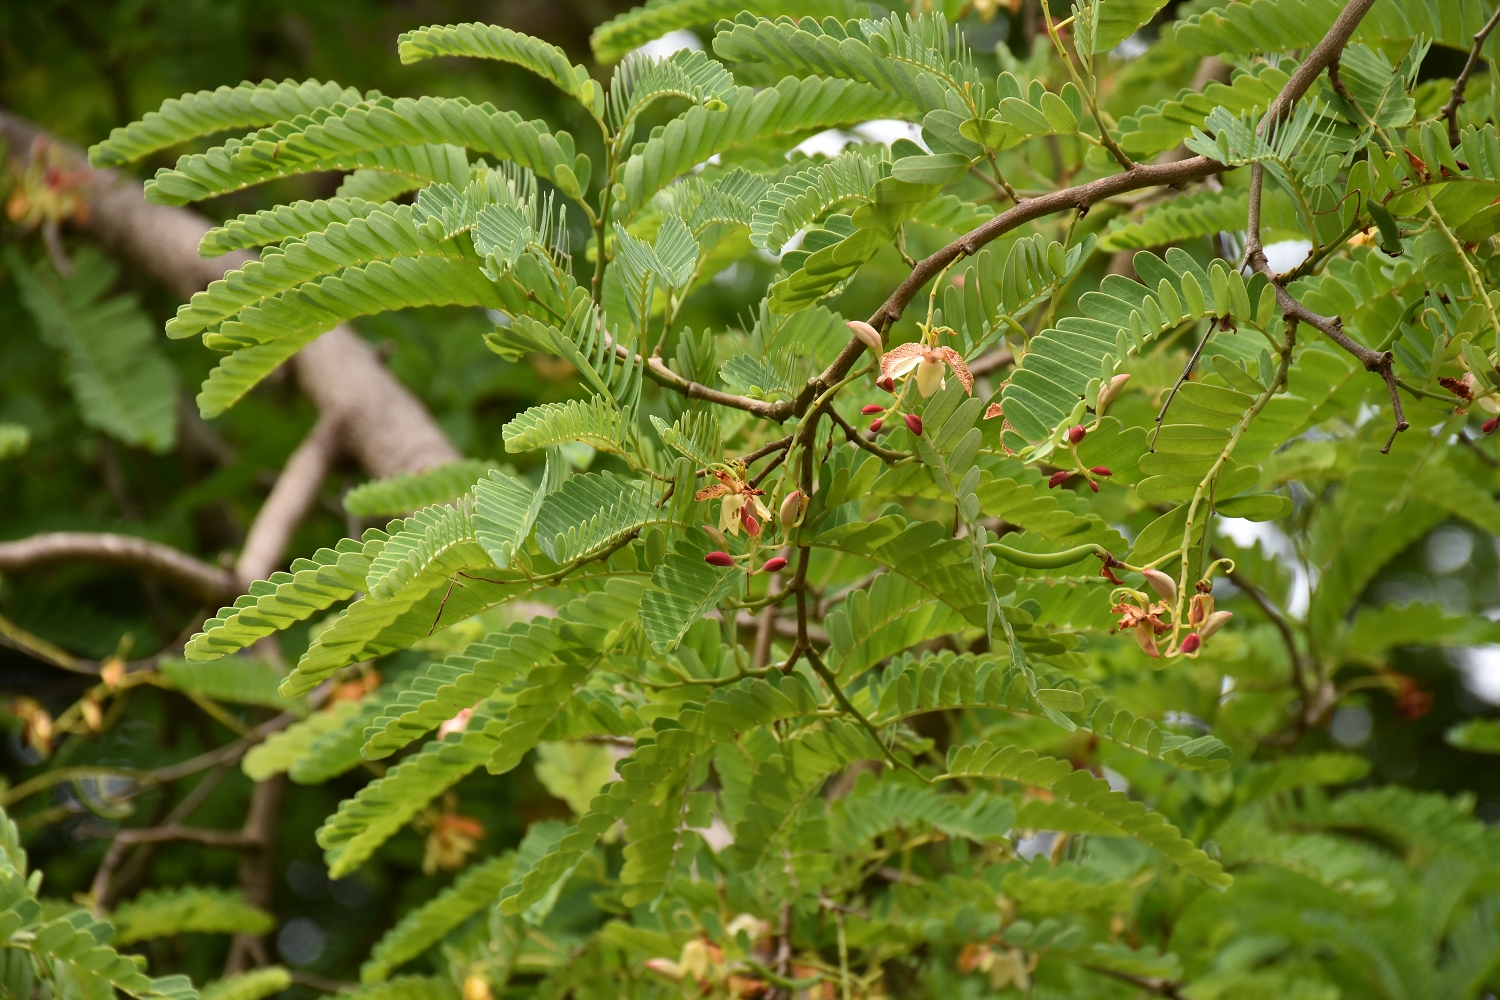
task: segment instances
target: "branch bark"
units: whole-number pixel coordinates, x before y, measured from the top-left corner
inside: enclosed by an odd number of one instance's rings
[[[1457,120],[1457,109],[1464,103],[1467,84],[1479,61],[1484,43],[1489,35],[1500,21],[1500,7],[1494,13],[1478,32],[1473,35],[1473,45],[1463,68],[1454,82],[1449,99],[1438,115],[1438,120],[1447,120],[1449,144],[1456,147],[1459,142],[1459,128]]]
[[[226,569],[200,560],[171,546],[140,537],[112,533],[50,532],[20,540],[0,543],[0,573],[15,573],[46,565],[71,561],[96,561],[121,566],[160,578],[209,603],[215,603],[230,599],[239,592],[235,575]]]
[[[322,417],[287,461],[271,492],[263,503],[252,524],[237,563],[235,575],[242,590],[253,582],[268,577],[281,563],[282,555],[291,536],[311,505],[338,452],[339,424],[332,418]]]

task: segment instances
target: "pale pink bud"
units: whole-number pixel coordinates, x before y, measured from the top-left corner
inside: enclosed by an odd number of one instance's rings
[[[806,497],[797,490],[793,490],[782,502],[779,512],[780,521],[784,528],[798,524],[807,505]]]
[[[1177,595],[1177,589],[1175,581],[1165,573],[1155,569],[1144,569],[1142,573],[1146,580],[1157,594],[1170,601],[1175,600]]]
[[[1133,630],[1136,641],[1143,652],[1148,656],[1154,658],[1160,658],[1160,653],[1156,644],[1154,632],[1151,626],[1145,623],[1136,626]]]
[[[1206,620],[1197,633],[1205,640],[1222,628],[1234,614],[1230,611],[1215,611],[1207,616]]]
[[[704,524],[703,529],[714,543],[722,548],[727,548],[727,540],[722,531],[716,527]]]
[[[865,344],[878,360],[883,355],[883,343],[880,333],[871,325],[863,321],[851,320],[846,323],[856,337]]]
[[[1115,376],[1107,383],[1101,386],[1096,402],[1095,414],[1102,417],[1108,404],[1120,395],[1131,376],[1127,374],[1120,374]]]

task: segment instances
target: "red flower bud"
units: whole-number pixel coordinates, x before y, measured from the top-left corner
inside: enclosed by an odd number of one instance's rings
[[[878,433],[881,429],[883,425],[883,420],[877,419],[870,423],[869,430],[873,433]]]
[[[923,433],[923,423],[921,417],[913,414],[903,414],[903,419],[911,433],[920,437]]]
[[[884,408],[877,404],[869,404],[862,407],[860,412],[865,415],[869,415],[883,412]]]
[[[722,551],[714,551],[707,554],[704,558],[706,563],[717,567],[726,568],[732,567],[734,563],[733,557],[729,553]]]
[[[761,526],[759,522],[753,515],[749,513],[747,507],[742,514],[741,520],[748,534],[752,538],[758,538],[761,534]]]
[[[1093,492],[1098,493],[1099,491],[1099,487],[1097,482],[1092,479],[1088,480],[1090,488]]]
[[[779,556],[767,560],[762,567],[762,572],[772,573],[781,570],[787,563],[787,559]]]
[[[1500,425],[1500,417],[1493,417],[1481,424],[1481,429],[1484,434],[1488,435],[1494,432]]]
[[[885,391],[892,393],[894,392],[894,378],[890,376],[882,376],[876,380],[876,385]]]
[[[1069,429],[1067,433],[1068,440],[1075,445],[1081,442],[1086,435],[1087,431],[1082,425],[1078,425]]]
[[[1069,478],[1070,474],[1068,471],[1059,471],[1052,474],[1048,481],[1049,489],[1053,489],[1058,487]]]
[[[1198,633],[1190,633],[1183,641],[1180,648],[1183,654],[1191,654],[1197,652],[1201,646],[1202,643]]]
[[[1109,477],[1112,475],[1112,471],[1108,467],[1102,466],[1096,466],[1089,469],[1094,475],[1102,477]]]

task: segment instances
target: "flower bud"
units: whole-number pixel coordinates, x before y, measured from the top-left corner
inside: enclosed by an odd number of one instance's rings
[[[868,323],[856,320],[846,322],[848,326],[858,339],[862,341],[869,349],[877,360],[883,355],[883,343],[880,333]]]
[[[1055,489],[1068,479],[1071,473],[1065,470],[1053,473],[1049,478],[1048,483],[1049,489]]]
[[[762,572],[773,573],[778,571],[787,565],[787,559],[783,557],[778,556],[767,560],[762,567]]]
[[[1085,438],[1087,431],[1081,424],[1068,429],[1067,438],[1071,444],[1076,445]]]
[[[1102,466],[1091,467],[1090,472],[1097,476],[1104,477],[1108,477],[1112,476],[1112,472],[1108,467]]]
[[[894,393],[894,380],[892,376],[882,376],[876,379],[876,385],[880,388],[889,393]]]
[[[746,530],[748,535],[752,538],[759,538],[762,530],[760,523],[754,515],[750,514],[747,506],[742,514],[742,521]]]
[[[1487,435],[1493,433],[1500,424],[1500,417],[1492,417],[1484,422],[1481,426],[1483,433]]]
[[[861,408],[860,412],[864,415],[869,415],[883,412],[885,408],[877,404],[867,404]]]
[[[704,556],[705,563],[722,568],[728,568],[733,566],[734,562],[733,558],[729,553],[722,551],[713,551]]]
[[[1088,483],[1090,487],[1093,492],[1098,493],[1099,491],[1099,486],[1096,480],[1089,479]]]
[[[727,548],[727,540],[721,530],[714,526],[705,524],[703,529],[713,542],[719,546]]]
[[[1141,571],[1146,580],[1157,594],[1170,601],[1176,600],[1177,590],[1175,581],[1164,572],[1154,569],[1146,569]]]
[[[1198,634],[1205,640],[1222,628],[1233,615],[1230,611],[1215,611],[1208,615],[1204,623],[1198,630]]]
[[[786,496],[781,505],[779,512],[780,522],[784,528],[798,525],[807,506],[807,499],[800,491],[794,490]]]
[[[1133,629],[1135,638],[1142,651],[1148,656],[1154,658],[1160,658],[1160,653],[1157,646],[1152,626],[1143,623]]]
[[[1102,416],[1108,404],[1120,395],[1131,376],[1127,374],[1120,374],[1113,377],[1108,383],[1101,386],[1096,402],[1095,412],[1097,416]]]
[[[906,425],[913,435],[922,436],[923,432],[923,423],[921,417],[913,414],[903,414],[903,419]]]
[[[1190,633],[1183,641],[1180,648],[1181,653],[1189,655],[1197,652],[1202,644],[1200,637],[1197,633]]]
[[[1200,592],[1193,595],[1190,601],[1189,621],[1194,627],[1201,626],[1214,611],[1215,602],[1211,593]]]
[[[873,433],[879,433],[883,426],[883,420],[878,418],[871,422],[868,429]]]

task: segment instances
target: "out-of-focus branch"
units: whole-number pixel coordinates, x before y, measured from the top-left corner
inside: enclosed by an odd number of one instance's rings
[[[1497,9],[1479,31],[1474,34],[1472,39],[1473,43],[1464,67],[1455,79],[1448,101],[1438,115],[1438,120],[1447,120],[1450,146],[1457,146],[1459,142],[1458,109],[1464,103],[1467,84],[1480,59],[1483,46],[1489,35],[1500,21],[1500,9]]]
[[[0,573],[16,573],[46,565],[72,561],[95,561],[121,566],[160,578],[209,603],[231,599],[238,591],[235,575],[224,568],[200,560],[171,546],[139,537],[121,534],[80,532],[50,532],[0,544]]]
[[[373,476],[384,477],[404,471],[417,471],[461,457],[423,405],[383,367],[372,348],[347,325],[339,325],[302,350],[292,361],[299,382],[325,417],[334,419],[346,450]],[[188,209],[146,203],[141,181],[119,170],[91,170],[82,151],[53,137],[36,124],[0,108],[0,133],[14,150],[24,151],[41,136],[63,155],[70,170],[87,171],[88,216],[79,224],[112,252],[127,259],[186,300],[231,269],[240,268],[255,255],[240,250],[214,258],[199,257],[196,247],[211,225],[208,219]]]
[[[236,565],[236,576],[241,590],[254,581],[266,578],[279,567],[286,545],[312,503],[338,452],[338,424],[328,417],[322,417],[288,459],[274,486],[255,517]]]

